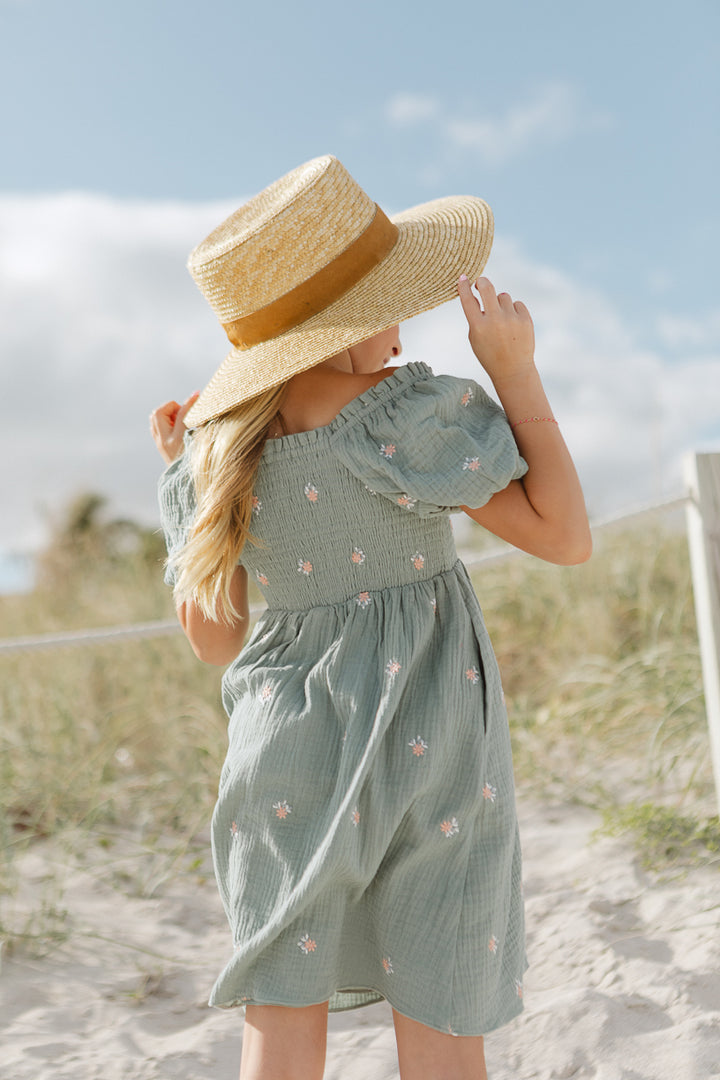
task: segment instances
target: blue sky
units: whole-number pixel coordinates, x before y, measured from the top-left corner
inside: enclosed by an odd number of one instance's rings
[[[11,493],[12,521],[0,534],[0,550],[38,543],[42,536],[40,507],[51,509],[72,489],[106,489],[122,511],[153,517],[153,447],[139,449],[154,398],[182,394],[202,384],[223,356],[223,339],[185,277],[184,255],[226,211],[292,167],[318,154],[333,152],[389,212],[448,193],[474,193],[486,198],[496,212],[497,246],[488,269],[498,284],[526,298],[538,324],[539,358],[584,475],[591,507],[602,511],[678,488],[682,452],[720,441],[720,305],[717,298],[719,132],[720,10],[715,0],[487,4],[447,5],[403,2],[242,4],[225,2],[0,0],[0,91],[4,105],[0,184],[0,338],[11,416],[0,452],[23,446],[22,492]],[[406,338],[442,370],[468,371],[458,314],[441,311]],[[105,401],[105,427],[95,407]],[[37,404],[27,410],[28,386]]]

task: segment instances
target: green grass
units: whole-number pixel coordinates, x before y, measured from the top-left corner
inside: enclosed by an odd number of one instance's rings
[[[659,806],[651,802],[622,804],[603,808],[603,822],[600,831],[610,835],[630,834],[634,841],[642,866],[649,870],[660,871],[679,866],[691,866],[701,864],[720,864],[720,820],[717,816],[701,821],[667,806]]]
[[[519,786],[537,798],[575,800],[617,816],[626,805],[654,859],[659,849],[652,838],[652,814],[637,807],[653,804],[672,845],[695,850],[715,808],[685,532],[644,523],[629,531],[604,532],[588,565],[560,569],[522,556],[472,574],[503,673]],[[183,636],[0,656],[0,937],[18,941],[62,934],[61,903],[50,900],[30,918],[31,928],[7,914],[18,885],[16,856],[41,837],[70,844],[77,852],[89,843],[110,842],[118,830],[132,833],[144,855],[143,869],[131,874],[138,889],[151,891],[175,865],[183,865],[194,839],[210,818],[226,744],[226,720],[220,702],[220,670],[199,664]],[[57,538],[44,560],[40,584],[31,596],[0,598],[0,620],[6,637],[173,617],[172,597],[162,582],[162,552],[157,535],[124,529],[110,543],[107,532],[96,528],[71,539]],[[680,820],[693,822],[696,833],[680,828]]]

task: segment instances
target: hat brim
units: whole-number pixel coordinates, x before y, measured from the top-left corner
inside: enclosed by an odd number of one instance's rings
[[[289,331],[246,349],[233,348],[185,417],[186,427],[196,427],[261,393],[388,328],[456,297],[458,276],[465,273],[472,281],[480,274],[489,257],[493,236],[493,217],[489,206],[479,198],[464,196],[439,199],[409,209],[391,218],[398,228],[398,239],[388,255],[343,296],[314,316]]]

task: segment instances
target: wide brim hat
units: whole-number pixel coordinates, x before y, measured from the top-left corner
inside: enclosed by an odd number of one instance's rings
[[[389,218],[366,194],[337,159],[330,155],[309,161],[266,188],[223,222],[191,254],[187,263],[191,274],[235,344],[184,420],[187,427],[196,427],[383,330],[456,297],[458,277],[464,273],[473,281],[485,266],[493,240],[492,211],[480,197],[458,195],[424,203]]]

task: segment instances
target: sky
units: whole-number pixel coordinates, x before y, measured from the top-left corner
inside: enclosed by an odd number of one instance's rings
[[[720,445],[720,306],[715,260],[720,244],[716,189],[720,166],[720,10],[715,0],[608,0],[602,5],[562,0],[449,6],[415,0],[363,0],[363,4],[162,0],[0,0],[0,344],[5,408],[0,434],[1,554],[36,549],[72,494],[92,490],[108,495],[110,514],[156,523],[155,485],[161,463],[147,433],[149,411],[162,401],[202,387],[226,354],[225,336],[185,270],[186,254],[229,212],[283,173],[318,154],[335,153],[368,193],[389,213],[447,194],[480,194],[496,213],[496,241],[487,272],[497,286],[526,301],[536,322],[538,366],[579,469],[591,514],[603,514],[682,492],[682,455]],[[404,358],[488,384],[469,350],[460,306],[454,301],[404,327]]]

